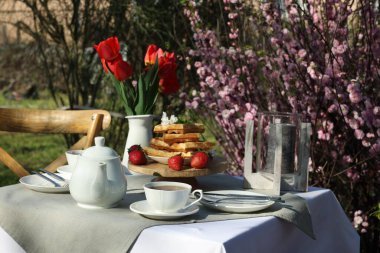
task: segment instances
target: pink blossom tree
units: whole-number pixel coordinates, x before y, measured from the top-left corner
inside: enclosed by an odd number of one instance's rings
[[[344,0],[318,0],[298,1],[286,0],[280,5],[275,2],[264,3],[257,6],[236,0],[224,0],[223,2],[217,1],[221,7],[219,22],[213,24],[207,18],[207,8],[211,3],[188,1],[184,10],[190,22],[193,32],[194,48],[189,50],[189,56],[200,82],[189,91],[187,105],[199,114],[213,121],[211,125],[226,155],[232,162],[234,169],[231,173],[240,174],[243,165],[245,120],[256,119],[258,110],[286,111],[296,112],[312,123],[313,128],[310,170],[312,184],[333,189],[348,214],[352,218],[354,226],[363,236],[365,250],[375,249],[379,244],[378,220],[369,216],[379,201],[380,189],[380,37],[379,10],[375,1],[365,0],[352,1]],[[202,12],[206,18],[201,18]]]

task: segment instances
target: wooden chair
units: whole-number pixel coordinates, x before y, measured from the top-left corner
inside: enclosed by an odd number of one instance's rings
[[[71,134],[85,134],[80,140],[73,145],[70,149],[74,150],[87,148],[93,145],[93,141],[100,131],[109,127],[111,121],[111,117],[110,113],[104,110],[49,110],[27,109],[0,108],[0,131],[23,133]],[[21,177],[29,174],[29,172],[0,146],[0,160],[17,175]],[[67,161],[64,153],[45,168],[53,173],[60,166],[66,164]]]

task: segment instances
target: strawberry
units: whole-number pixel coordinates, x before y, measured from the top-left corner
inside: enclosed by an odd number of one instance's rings
[[[197,152],[192,156],[190,164],[192,168],[200,169],[205,168],[208,162],[208,155],[204,152]]]
[[[129,160],[132,164],[137,165],[143,165],[147,163],[147,159],[144,152],[141,150],[140,150],[137,149],[130,152],[129,153]]]
[[[135,150],[142,150],[141,146],[136,144],[131,146],[130,146],[128,150],[128,154],[129,153]]]
[[[174,169],[172,170],[180,171],[183,167],[184,163],[184,159],[179,155],[175,155],[177,156],[173,156],[168,159],[168,164],[169,168]]]

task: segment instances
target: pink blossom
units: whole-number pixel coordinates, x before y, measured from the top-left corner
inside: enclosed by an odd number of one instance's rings
[[[302,49],[298,51],[298,55],[300,58],[304,58],[307,54],[307,51],[304,49]]]
[[[317,71],[315,70],[316,66],[317,65],[313,62],[310,62],[310,64],[307,68],[307,71],[311,78],[314,79],[319,79],[319,75]]]
[[[380,106],[375,106],[373,109],[373,114],[376,115],[380,115]]]
[[[229,110],[226,109],[222,111],[222,116],[224,119],[228,119],[229,118],[231,114]]]
[[[325,132],[322,130],[318,130],[318,139],[323,140],[330,140],[330,134]]]
[[[229,13],[228,16],[229,19],[234,19],[238,17],[238,13]]]
[[[376,155],[380,154],[380,142],[373,144],[370,149],[369,151],[371,155],[375,156]]]
[[[254,119],[254,115],[250,112],[246,112],[244,118],[244,122],[247,122],[249,120],[253,120]]]
[[[360,85],[355,81],[357,80],[353,80],[353,83],[351,83],[347,86],[347,90],[349,93],[349,97],[352,103],[358,103],[362,100],[362,96],[360,90]]]
[[[363,131],[359,129],[356,129],[354,132],[355,137],[359,140],[363,139],[363,138],[365,135]]]
[[[358,92],[353,92],[349,94],[349,97],[352,103],[359,103],[362,99],[362,97],[360,93]]]
[[[333,104],[328,108],[328,112],[331,113],[338,111],[337,110],[337,106],[334,104]]]
[[[334,95],[329,87],[325,87],[324,89],[325,93],[325,98],[330,100],[334,99]]]
[[[355,228],[356,227],[357,227],[363,222],[363,218],[361,216],[358,216],[354,217]]]
[[[319,15],[316,13],[315,12],[312,16],[313,23],[316,24],[319,22]]]
[[[191,106],[193,109],[197,109],[199,105],[198,101],[193,101],[191,102]]]
[[[359,124],[357,120],[353,119],[349,119],[348,122],[351,128],[354,129],[358,129],[359,128]]]
[[[240,128],[241,127],[245,127],[245,120],[243,121],[239,119],[236,119],[235,121],[235,125]]]
[[[346,51],[348,47],[345,41],[343,42],[342,43],[335,39],[333,43],[332,53],[333,52],[335,54],[342,54]]]
[[[364,139],[362,140],[362,144],[364,147],[368,147],[367,148],[371,146],[371,144],[368,140]]]
[[[194,64],[195,69],[196,68],[200,68],[202,65],[203,64],[199,61],[196,61]]]
[[[297,11],[296,7],[292,6],[290,9],[289,14],[292,15],[297,16],[298,15],[298,11]]]
[[[204,76],[206,73],[206,71],[204,67],[201,67],[197,69],[197,74],[201,76]]]
[[[343,156],[343,161],[346,163],[352,163],[353,161],[352,157],[348,155],[344,155],[346,156]]]

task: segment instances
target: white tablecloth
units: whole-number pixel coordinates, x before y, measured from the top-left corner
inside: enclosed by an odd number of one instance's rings
[[[312,188],[310,192],[298,194],[307,200],[312,218],[316,240],[312,239],[292,225],[273,217],[266,217],[205,223],[181,225],[169,225],[153,227],[143,231],[136,242],[131,253],[145,253],[149,252],[162,253],[180,252],[185,253],[222,253],[231,252],[235,253],[276,252],[305,252],[328,253],[343,252],[347,253],[354,252],[359,252],[360,238],[350,223],[333,193],[329,190]]]
[[[130,253],[147,253],[151,252],[158,253],[238,253],[293,252],[321,252],[325,253],[334,252],[359,252],[360,239],[358,235],[348,220],[340,205],[331,191],[325,189],[311,188],[309,192],[297,194],[307,200],[312,219],[316,240],[312,239],[292,225],[274,217],[268,217],[190,224],[157,226],[146,229],[141,233]],[[18,253],[25,252],[21,248],[5,231],[0,228],[0,252]]]

